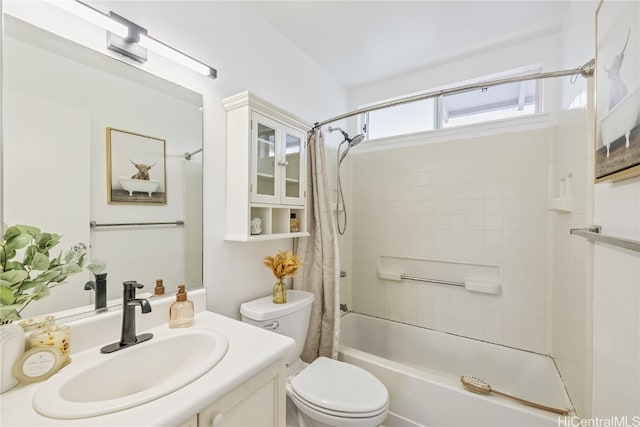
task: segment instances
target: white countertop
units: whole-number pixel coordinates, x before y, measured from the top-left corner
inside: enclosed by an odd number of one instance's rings
[[[52,419],[41,415],[33,409],[32,400],[41,383],[19,386],[0,395],[0,423],[3,427],[18,426],[71,426],[80,425],[105,426],[177,426],[268,366],[280,359],[284,367],[287,352],[295,351],[295,342],[291,339],[211,312],[203,311],[205,292],[203,290],[189,293],[196,306],[195,324],[188,329],[200,328],[218,331],[227,337],[229,346],[226,354],[220,362],[204,375],[187,385],[163,397],[142,405],[106,415],[73,420]],[[97,315],[91,318],[68,323],[71,327],[71,357],[77,361],[104,356],[98,350],[103,346],[119,339],[121,314],[118,310]],[[173,299],[167,298],[152,301],[153,313],[143,315],[137,310],[138,332],[150,332],[160,336],[167,333],[168,308]],[[158,366],[158,375],[181,368],[178,366]],[[61,371],[73,369],[73,362]],[[135,376],[135,366],[131,373]]]

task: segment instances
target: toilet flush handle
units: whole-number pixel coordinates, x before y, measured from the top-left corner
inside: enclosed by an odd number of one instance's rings
[[[271,324],[263,326],[264,329],[272,330],[273,331],[279,328],[279,322],[277,321],[273,321]]]

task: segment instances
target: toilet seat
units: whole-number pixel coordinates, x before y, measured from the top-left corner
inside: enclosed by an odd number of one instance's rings
[[[300,405],[313,412],[320,413],[327,416],[342,418],[359,419],[376,417],[386,412],[386,406],[374,411],[358,413],[354,413],[338,411],[333,410],[318,406],[305,400],[290,389],[289,397],[299,405],[297,405],[300,409]]]
[[[324,357],[320,357],[303,370],[291,380],[290,386],[291,398],[313,410],[329,415],[344,418],[366,418],[375,417],[385,412],[388,405],[388,393],[386,387],[374,376],[360,367]]]

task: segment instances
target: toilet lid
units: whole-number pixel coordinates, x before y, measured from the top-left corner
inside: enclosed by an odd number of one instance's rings
[[[386,406],[388,402],[388,393],[386,387],[374,376],[360,367],[324,357],[320,357],[292,379],[291,384],[292,389],[298,396],[316,406],[327,410],[351,413],[362,413],[376,411]]]

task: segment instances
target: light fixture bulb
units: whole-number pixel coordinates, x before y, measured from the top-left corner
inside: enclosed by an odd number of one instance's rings
[[[128,27],[115,21],[108,16],[90,6],[75,0],[45,0],[49,3],[65,11],[117,35],[123,38],[127,37],[129,32]]]
[[[210,76],[211,70],[209,67],[170,47],[158,41],[143,34],[140,35],[139,45],[148,49],[158,54],[174,61],[192,70],[205,76]]]

